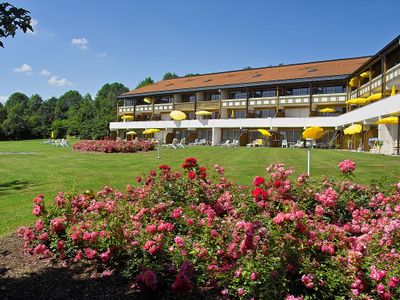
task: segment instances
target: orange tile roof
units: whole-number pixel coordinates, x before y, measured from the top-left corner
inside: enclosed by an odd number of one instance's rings
[[[242,84],[259,83],[271,81],[312,78],[342,75],[348,75],[352,73],[371,57],[359,57],[355,58],[343,59],[296,64],[271,67],[258,68],[245,70],[206,74],[189,77],[183,77],[175,79],[163,80],[147,86],[139,88],[123,94],[123,96],[147,94],[150,93],[165,92],[185,89],[191,89],[213,87]]]

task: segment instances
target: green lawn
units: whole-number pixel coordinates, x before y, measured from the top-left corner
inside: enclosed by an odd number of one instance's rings
[[[306,149],[254,148],[248,148],[190,147],[185,150],[179,150],[161,149],[161,160],[156,160],[156,151],[145,153],[123,154],[82,153],[74,151],[70,148],[54,148],[49,145],[42,144],[38,139],[29,141],[0,142],[0,152],[36,152],[40,154],[18,155],[0,155],[0,236],[15,230],[19,226],[31,223],[34,218],[31,214],[32,200],[38,193],[43,193],[49,200],[59,191],[72,191],[82,192],[88,189],[98,190],[107,185],[123,190],[127,184],[134,184],[136,176],[165,163],[177,168],[187,156],[197,157],[201,164],[211,167],[217,162],[225,167],[226,177],[241,184],[250,184],[252,179],[256,175],[263,175],[265,166],[275,162],[282,162],[295,167],[297,175],[306,170]],[[400,158],[342,151],[330,150],[312,150],[312,166],[311,171],[313,179],[319,179],[326,175],[333,177],[339,177],[337,163],[347,158],[353,160],[357,163],[357,181],[361,183],[368,183],[375,178],[398,180],[400,176]]]

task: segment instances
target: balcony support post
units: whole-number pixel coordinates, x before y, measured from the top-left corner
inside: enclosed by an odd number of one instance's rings
[[[370,93],[368,94],[372,95],[372,68],[373,67],[369,66],[369,91]]]
[[[385,98],[386,96],[386,76],[387,66],[386,59],[386,55],[383,55],[381,59],[381,72],[382,70],[381,86],[382,98]]]

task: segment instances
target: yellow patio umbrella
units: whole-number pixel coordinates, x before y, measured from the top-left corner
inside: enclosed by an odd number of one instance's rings
[[[393,84],[390,96],[395,96],[396,94],[396,90],[394,85]]]
[[[354,98],[356,99],[351,99],[346,101],[345,103],[347,104],[358,105],[365,104],[369,101],[365,98]]]
[[[376,93],[371,95],[368,97],[367,98],[368,101],[376,101],[381,99],[382,97],[382,93],[380,92],[381,93]]]
[[[185,113],[181,111],[175,110],[170,113],[170,117],[174,120],[181,121],[181,120],[185,120],[187,117]]]
[[[125,115],[121,117],[121,119],[126,120],[132,120],[135,118],[131,115]]]
[[[235,118],[235,112],[233,109],[231,113],[231,118]]]
[[[194,114],[202,116],[207,116],[212,115],[212,112],[207,111],[203,110],[204,111],[198,111]]]
[[[152,102],[152,98],[146,97],[146,99],[145,97],[143,101],[146,103],[151,104]]]
[[[392,116],[384,118],[383,118],[377,121],[376,120],[376,124],[398,124],[398,117]]]
[[[324,113],[331,113],[336,112],[336,110],[332,108],[322,108],[324,109],[320,109],[319,112]]]
[[[54,131],[51,131],[51,139],[54,139],[55,138],[55,134]]]
[[[138,134],[134,131],[129,131],[125,134],[130,135],[136,135]]]
[[[160,129],[151,128],[151,129],[144,130],[143,133],[144,134],[152,134],[157,133],[161,131]]]
[[[310,139],[316,140],[320,138],[321,138],[324,133],[324,129],[320,127],[310,127],[308,128],[307,128],[303,131],[302,136],[305,139],[309,138]]]
[[[271,137],[272,135],[268,130],[262,129],[258,129],[258,131],[263,135],[261,136],[266,136]]]
[[[362,132],[362,125],[358,124],[353,124],[355,125],[352,125],[344,129],[344,131],[343,131],[345,135],[351,135],[356,134]]]
[[[357,87],[358,83],[358,79],[357,77],[353,77],[349,82],[349,86],[353,87]]]
[[[366,78],[369,78],[371,73],[370,71],[367,71],[362,73],[361,72],[360,77]]]

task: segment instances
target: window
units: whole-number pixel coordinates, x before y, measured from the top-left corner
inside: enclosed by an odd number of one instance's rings
[[[134,104],[134,100],[130,99],[125,99],[124,102],[124,106],[133,106]]]
[[[220,94],[218,93],[207,93],[209,94],[205,94],[204,97],[205,101],[219,101],[220,99]]]
[[[155,104],[157,104],[172,103],[173,101],[173,97],[171,96],[159,96],[161,97],[156,97],[155,100]]]
[[[203,139],[204,139],[208,142],[212,142],[212,130],[205,129],[207,130],[197,130],[197,136],[196,138],[200,140]]]
[[[326,94],[341,93],[345,93],[346,91],[345,87],[343,86],[326,86],[322,87],[316,87],[314,91],[315,94]]]
[[[256,118],[263,118],[274,117],[276,113],[276,110],[273,108],[269,109],[265,109],[257,110],[255,112]]]
[[[281,140],[286,140],[289,142],[297,142],[297,141],[302,139],[301,136],[301,130],[299,129],[287,129],[285,130],[281,130],[280,133],[281,136]]]
[[[226,141],[226,140],[230,140],[231,143],[234,140],[240,140],[240,137],[241,131],[237,129],[223,129],[222,132],[222,143]]]
[[[244,110],[228,110],[229,116],[227,117],[232,118],[238,119],[247,117],[246,116],[246,111]]]
[[[183,94],[182,97],[182,102],[195,102],[196,97],[195,94]]]
[[[212,112],[212,114],[210,115],[203,116],[204,119],[216,119],[218,118],[218,114],[220,113],[216,112]]]
[[[233,91],[228,93],[228,99],[246,99],[247,97],[247,92],[245,91]]]
[[[275,97],[276,95],[276,90],[260,90],[258,91],[253,91],[250,95],[251,98],[256,98],[271,97]]]

